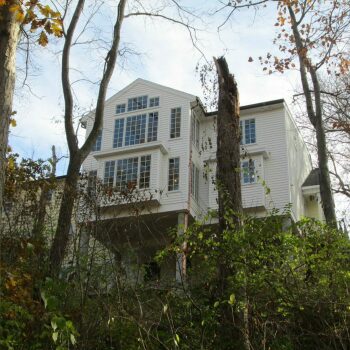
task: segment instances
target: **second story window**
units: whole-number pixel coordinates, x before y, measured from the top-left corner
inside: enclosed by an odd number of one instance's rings
[[[255,119],[248,119],[246,120],[241,120],[240,122],[241,136],[241,144],[251,144],[256,143],[256,134]]]
[[[116,107],[116,114],[118,114],[125,113],[126,109],[126,104],[124,103],[122,104],[118,104]]]
[[[102,150],[101,149],[102,139],[102,130],[100,130],[99,129],[97,138],[92,148],[92,150],[93,152],[98,151]]]
[[[147,108],[147,96],[137,96],[139,97],[129,98],[128,101],[128,111],[133,111]]]
[[[255,161],[250,159],[249,161],[244,161],[241,163],[242,179],[242,183],[245,184],[249,184],[254,183],[256,182]]]
[[[177,108],[175,108],[171,109],[170,131],[170,137],[171,139],[175,138],[180,137],[181,125],[181,108],[179,107]]]
[[[146,134],[147,136],[147,142],[157,141],[158,127],[158,112],[152,112],[148,114],[148,120],[146,114],[138,115],[120,119],[115,119],[115,125],[113,143],[113,148],[116,148],[126,146],[130,146],[145,143],[146,141]]]
[[[125,134],[125,146],[126,146],[143,143],[145,142],[146,132],[146,114],[141,115],[133,116],[127,118]]]
[[[87,181],[88,181],[87,186],[87,190],[90,195],[96,191],[97,181],[97,170],[92,170],[88,172],[88,176]]]
[[[179,158],[170,158],[169,160],[169,164],[168,183],[168,191],[180,190],[179,189]]]
[[[150,98],[149,103],[149,107],[155,107],[159,106],[159,97],[152,97],[154,98]]]
[[[114,180],[115,165],[115,161],[107,161],[105,164],[104,180],[104,184],[108,186],[113,186]]]

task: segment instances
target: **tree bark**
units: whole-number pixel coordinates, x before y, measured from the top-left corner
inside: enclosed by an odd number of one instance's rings
[[[299,31],[294,11],[291,6],[288,6],[288,10],[291,18],[291,23],[299,60],[300,68],[300,74],[303,90],[305,97],[308,117],[316,132],[316,137],[318,161],[318,165],[320,170],[320,191],[323,210],[327,224],[336,228],[336,217],[334,204],[331,187],[328,164],[328,157],[326,140],[323,119],[323,114],[319,81],[315,67],[311,64],[310,60],[307,56],[307,51],[302,41]],[[313,100],[307,77],[308,72],[310,75],[313,86],[314,102]]]
[[[13,112],[12,107],[15,82],[16,64],[15,66],[17,44],[18,42],[20,30],[20,23],[17,21],[13,12],[9,11],[9,5],[4,5],[0,7],[0,73],[0,218],[2,214],[3,199],[6,165],[6,154],[8,143],[9,124],[10,118]]]
[[[65,128],[70,157],[66,180],[63,193],[56,232],[51,248],[50,257],[50,267],[52,275],[57,275],[61,266],[69,239],[69,233],[71,225],[71,218],[74,206],[81,165],[90,152],[103,122],[103,115],[106,96],[107,88],[115,67],[120,40],[120,36],[124,15],[127,0],[120,0],[118,6],[118,12],[116,21],[114,27],[112,43],[106,57],[95,110],[95,118],[92,130],[80,149],[78,145],[78,138],[74,131],[73,120],[73,96],[69,79],[70,63],[70,50],[74,33],[86,0],[79,0],[66,34],[62,60],[62,85],[65,102]]]
[[[225,213],[229,213],[233,218],[236,225],[239,226],[241,222],[242,206],[241,190],[240,167],[240,131],[239,118],[240,114],[239,95],[237,85],[233,75],[229,71],[227,63],[224,57],[214,58],[218,74],[219,92],[217,123],[217,163],[216,176],[218,192],[219,208],[219,228],[221,233],[229,226],[225,217]]]

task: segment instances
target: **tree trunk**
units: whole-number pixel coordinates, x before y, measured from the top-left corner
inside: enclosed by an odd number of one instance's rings
[[[61,202],[56,232],[50,251],[50,271],[53,276],[57,276],[61,265],[63,261],[67,245],[68,245],[71,226],[71,218],[74,206],[79,178],[79,172],[81,164],[83,160],[79,157],[70,160],[68,168],[67,175],[64,186]]]
[[[320,89],[319,82],[316,71],[307,55],[307,51],[303,44],[299,31],[294,11],[291,6],[288,6],[288,10],[291,18],[292,28],[299,59],[300,69],[300,75],[304,94],[306,101],[307,115],[316,132],[318,163],[320,171],[320,191],[323,210],[327,224],[336,228],[336,217],[329,173],[327,147],[323,121],[323,115]],[[307,71],[310,74],[313,86],[314,102],[313,101],[312,96],[307,77]]]
[[[227,63],[224,57],[217,58],[219,59],[214,58],[218,74],[219,90],[218,112],[217,119],[217,163],[216,176],[218,192],[219,206],[219,228],[221,234],[228,226],[225,217],[225,213],[229,213],[233,218],[236,225],[239,226],[241,221],[242,207],[240,169],[240,132],[239,117],[240,113],[239,96],[237,85],[233,75],[229,71]]]
[[[9,121],[13,112],[12,108],[13,96],[15,85],[15,73],[16,67],[15,63],[16,55],[16,51],[19,35],[20,23],[16,20],[14,12],[9,11],[9,5],[0,6],[0,69],[1,67],[0,76],[0,218],[2,213],[4,186],[6,165],[6,154],[8,143]]]
[[[105,58],[105,62],[95,110],[95,118],[92,130],[82,146],[78,148],[78,138],[74,131],[73,120],[73,95],[69,78],[70,68],[70,51],[72,44],[73,36],[86,0],[79,0],[77,4],[66,34],[62,57],[62,85],[65,102],[65,116],[64,114],[66,136],[70,155],[69,165],[61,203],[58,221],[54,239],[52,245],[50,255],[50,265],[52,274],[57,275],[63,260],[69,239],[69,235],[71,224],[71,218],[73,210],[79,177],[80,168],[83,162],[90,152],[93,145],[96,140],[99,131],[102,126],[105,101],[107,88],[115,67],[120,40],[121,29],[124,18],[125,7],[127,0],[120,0],[118,4],[118,11],[117,18],[114,25],[113,37],[110,49]]]

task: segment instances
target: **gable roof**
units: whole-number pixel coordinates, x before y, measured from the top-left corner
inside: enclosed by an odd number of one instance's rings
[[[315,186],[320,184],[319,175],[320,177],[320,169],[318,168],[314,168],[316,169],[312,169],[310,173],[302,185],[302,187]]]

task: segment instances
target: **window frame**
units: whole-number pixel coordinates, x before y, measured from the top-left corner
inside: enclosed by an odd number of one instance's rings
[[[191,178],[191,194],[194,199],[198,202],[199,198],[199,169],[192,161]]]
[[[182,107],[174,107],[176,108],[171,108],[170,117],[170,139],[174,139],[182,137],[181,136],[181,127],[182,111]],[[179,117],[177,114],[177,113],[179,113]]]
[[[160,97],[158,96],[154,97],[149,98],[149,108],[152,108],[159,107],[160,103]]]
[[[256,119],[254,118],[251,118],[247,119],[241,119],[240,122],[240,129],[241,137],[240,144],[243,145],[252,145],[257,143],[256,123]],[[251,124],[254,124],[254,132],[253,137],[254,135],[254,139],[253,143],[251,140],[252,138],[252,134],[250,128],[251,128]],[[248,134],[249,132],[249,142],[247,142],[247,122],[250,124]]]
[[[120,103],[122,104],[117,104],[116,107],[116,114],[122,114],[126,112],[126,103]]]
[[[140,95],[142,96],[131,97],[133,98],[128,98],[127,107],[127,112],[131,112],[139,110],[146,109],[148,106],[148,95]],[[134,102],[136,106],[136,108],[134,108],[134,107]],[[140,98],[140,102],[139,100]],[[141,103],[141,107],[140,105]]]
[[[173,158],[169,158],[168,165],[168,192],[179,191],[180,187],[180,157],[171,157]],[[171,170],[173,170],[173,169],[177,170],[177,173]],[[172,167],[171,165],[172,160],[174,163]]]
[[[133,157],[120,158],[105,162],[103,180],[104,178],[104,184],[108,186],[115,187],[118,191],[122,191],[126,189],[130,189],[130,186],[141,190],[146,189],[150,189],[151,184],[152,156],[151,154],[147,154]],[[109,176],[106,176],[107,163],[109,166]],[[136,163],[136,182],[134,181],[135,177],[134,169]],[[111,186],[111,178],[110,174],[113,174],[113,182]],[[118,176],[120,180],[116,181]],[[145,169],[141,168],[145,166]],[[112,162],[114,165],[111,166]],[[141,178],[142,180],[142,186],[141,183]],[[137,159],[137,162],[134,161]]]
[[[256,162],[256,160],[250,159],[249,160],[241,161],[241,184],[244,185],[256,184],[257,182]],[[246,183],[245,178],[249,179]],[[244,165],[247,164],[247,166]]]

